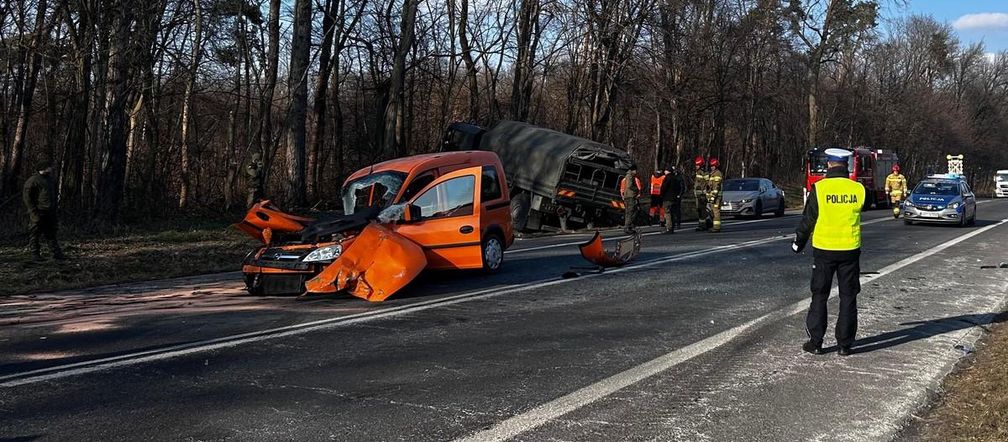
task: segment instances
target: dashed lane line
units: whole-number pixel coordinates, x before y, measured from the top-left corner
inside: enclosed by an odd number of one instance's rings
[[[763,323],[792,316],[806,310],[809,300],[805,299],[740,325],[724,331],[636,366],[502,421],[491,427],[456,441],[473,442],[504,441],[539,427],[559,417],[584,407],[633,384],[654,376],[696,357],[714,350]],[[880,278],[990,230],[1008,223],[1008,218],[999,222],[973,231],[916,254],[880,269],[878,273],[861,277],[862,284]],[[883,218],[863,224],[867,224],[888,220]],[[835,287],[830,298],[838,296]]]

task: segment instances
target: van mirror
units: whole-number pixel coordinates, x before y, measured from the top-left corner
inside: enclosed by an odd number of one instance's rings
[[[422,218],[421,209],[420,207],[412,204],[406,204],[402,219],[404,223],[407,223],[419,221]]]

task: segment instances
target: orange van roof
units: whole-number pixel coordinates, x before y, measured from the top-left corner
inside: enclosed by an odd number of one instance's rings
[[[345,180],[344,184],[373,172],[396,171],[408,173],[417,168],[426,168],[441,167],[447,165],[472,163],[473,164],[496,164],[498,160],[493,152],[485,151],[458,151],[454,152],[447,152],[416,155],[389,160],[359,169]]]

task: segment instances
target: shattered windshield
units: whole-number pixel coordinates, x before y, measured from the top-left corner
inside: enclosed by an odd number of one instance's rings
[[[398,193],[407,175],[401,172],[391,171],[371,174],[352,181],[343,188],[342,198],[345,215],[352,215],[358,208],[374,206],[379,207],[385,207],[389,205]]]
[[[925,181],[920,183],[914,191],[913,194],[936,195],[959,195],[959,187],[958,182],[950,181]]]

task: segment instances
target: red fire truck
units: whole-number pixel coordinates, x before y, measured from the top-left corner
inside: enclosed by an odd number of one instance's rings
[[[893,165],[899,163],[896,153],[890,150],[877,149],[862,146],[853,148],[844,148],[853,152],[852,160],[848,162],[849,178],[859,182],[865,187],[867,197],[864,206],[866,210],[875,207],[886,207],[890,204],[885,191],[885,181],[890,172]],[[824,178],[827,170],[827,159],[824,148],[808,150],[805,167],[806,179],[805,178],[804,195],[806,199],[814,183]]]

